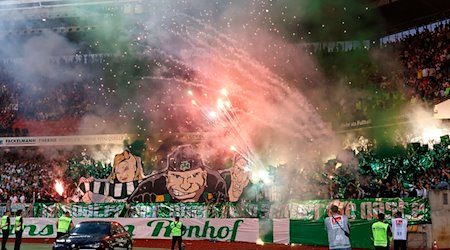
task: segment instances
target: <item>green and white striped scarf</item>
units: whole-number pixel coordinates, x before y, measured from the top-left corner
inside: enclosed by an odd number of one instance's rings
[[[98,194],[112,197],[115,199],[125,199],[129,197],[134,191],[138,186],[141,180],[136,180],[131,182],[121,183],[111,183],[105,180],[105,181],[96,180],[91,182],[84,182],[79,184],[78,189],[79,195],[83,196],[86,193],[90,191],[95,194]]]

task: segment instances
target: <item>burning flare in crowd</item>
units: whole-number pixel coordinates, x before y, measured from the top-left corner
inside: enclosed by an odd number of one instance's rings
[[[56,180],[55,185],[56,186],[54,186],[57,193],[58,193],[61,197],[64,191],[63,183],[59,180]]]

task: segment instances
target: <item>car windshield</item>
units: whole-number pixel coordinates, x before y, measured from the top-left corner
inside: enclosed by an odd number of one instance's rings
[[[77,226],[71,230],[70,234],[109,234],[110,232],[110,227],[109,223],[89,222],[91,223],[83,223],[77,224]]]

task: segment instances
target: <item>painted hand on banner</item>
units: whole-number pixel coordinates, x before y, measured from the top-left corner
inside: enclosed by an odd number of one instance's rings
[[[85,193],[81,191],[80,186],[84,184],[85,183],[89,183],[94,181],[94,178],[92,177],[81,177],[78,184],[78,187],[73,196],[72,199],[74,202],[78,202],[91,203],[93,200],[93,194],[91,191],[85,192]]]

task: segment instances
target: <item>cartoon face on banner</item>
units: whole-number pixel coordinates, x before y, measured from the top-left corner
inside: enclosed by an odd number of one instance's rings
[[[238,201],[238,200],[243,192],[245,187],[247,187],[249,183],[250,179],[250,172],[247,168],[248,162],[245,158],[240,155],[236,155],[234,158],[234,162],[232,167],[231,170],[231,183],[228,192],[229,201],[234,202]]]
[[[177,147],[174,151],[169,154],[167,158],[167,167],[159,173],[148,177],[142,182],[129,198],[128,201],[133,202],[197,202],[222,201],[227,200],[227,189],[225,181],[218,171],[208,168],[203,162],[202,158],[194,149],[192,145],[183,145]]]
[[[121,154],[116,154],[114,158],[112,171],[106,180],[96,180],[92,177],[84,178],[85,177],[80,178],[77,190],[72,198],[73,201],[78,202],[82,201],[86,203],[95,202],[111,202],[119,200],[126,200],[128,192],[130,193],[134,190],[128,190],[128,186],[125,194],[124,195],[122,186],[130,183],[140,182],[144,177],[142,167],[141,158],[133,155],[128,150],[124,150]]]
[[[187,202],[192,201],[194,202],[199,200],[200,196],[204,193],[207,179],[207,172],[200,155],[195,152],[191,146],[183,146],[178,148],[168,156],[168,166],[166,178],[166,187],[171,197],[179,201]]]
[[[169,154],[167,158],[167,168],[157,174],[150,176],[141,182],[139,186],[128,199],[129,202],[197,202],[224,201],[237,201],[245,188],[249,183],[249,174],[245,169],[247,162],[243,157],[236,157],[233,165],[231,168],[221,172],[210,168],[205,165],[199,153],[197,153],[192,145],[183,145],[177,147],[174,151]],[[224,178],[227,174],[232,179],[228,188]]]
[[[139,157],[134,156],[127,150],[120,154],[115,155],[114,160],[113,168],[111,173],[107,180],[95,180],[92,178],[81,178],[77,192],[82,201],[87,202],[109,202],[113,201],[144,202],[195,202],[238,201],[245,188],[249,183],[251,173],[246,170],[248,162],[244,157],[240,156],[235,157],[231,168],[220,172],[210,168],[205,165],[201,156],[192,145],[182,145],[175,148],[167,157],[167,164],[166,168],[159,172],[144,177],[142,170],[141,161]],[[229,178],[231,184],[227,185],[224,176]]]
[[[166,187],[170,195],[174,198],[181,201],[198,201],[200,196],[203,192],[205,188],[207,174],[206,170],[198,169],[184,172],[178,172],[168,171],[166,179]]]
[[[118,182],[122,183],[131,182],[135,180],[142,180],[144,176],[143,177],[143,173],[141,161],[140,157],[137,157],[131,154],[128,150],[124,150],[121,154],[116,154],[114,158],[112,171],[108,179],[111,182]]]

